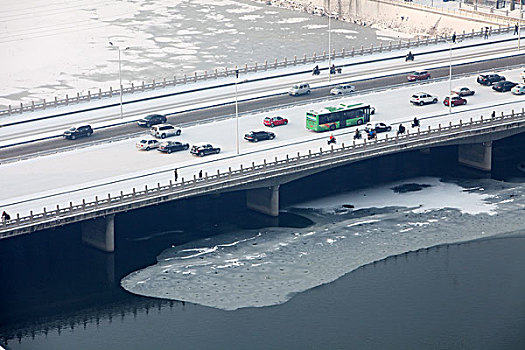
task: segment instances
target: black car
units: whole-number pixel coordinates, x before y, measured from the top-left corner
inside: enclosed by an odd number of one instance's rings
[[[271,132],[263,131],[250,131],[250,132],[244,135],[244,139],[253,142],[257,142],[261,140],[271,140],[275,138],[275,134]]]
[[[190,151],[191,154],[196,155],[202,157],[206,155],[212,154],[216,154],[220,153],[220,148],[216,147],[214,147],[210,144],[200,144],[196,145],[193,145]]]
[[[478,76],[477,81],[479,84],[488,86],[501,81],[505,81],[505,77],[497,74],[485,74],[487,75],[482,75]]]
[[[498,82],[492,86],[492,89],[499,92],[504,92],[509,91],[515,86],[519,84],[509,81],[501,81],[499,82]]]
[[[76,126],[72,127],[63,133],[64,138],[73,140],[79,137],[88,137],[92,135],[93,134],[93,130],[90,125],[84,125],[80,126]]]
[[[167,122],[167,118],[163,115],[157,114],[150,114],[143,118],[138,121],[138,125],[142,127],[148,127],[148,128],[154,125],[166,123]]]
[[[187,143],[183,144],[183,143],[177,141],[173,142],[174,141],[167,141],[169,142],[164,142],[159,145],[158,151],[166,153],[170,153],[178,151],[185,150],[189,149],[189,144]]]

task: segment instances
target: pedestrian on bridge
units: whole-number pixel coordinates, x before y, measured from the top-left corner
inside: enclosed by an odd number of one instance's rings
[[[1,216],[3,222],[5,222],[9,220],[10,220],[10,215],[5,211],[4,210]]]
[[[199,178],[202,178],[203,172],[202,174],[202,170],[200,170],[199,173]]]
[[[489,34],[488,30],[489,32],[489,27],[485,27],[484,35],[484,39],[488,39]]]
[[[456,43],[456,32],[454,32],[451,38],[452,39],[452,43]]]
[[[514,31],[513,35],[518,35],[518,33],[519,27],[517,23],[516,22],[514,29]]]
[[[178,179],[178,172],[176,168],[174,170],[174,175],[175,183]]]

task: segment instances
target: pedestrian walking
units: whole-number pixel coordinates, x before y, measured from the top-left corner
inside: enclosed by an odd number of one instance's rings
[[[5,211],[4,210],[1,216],[3,222],[5,222],[9,220],[10,220],[10,215]]]
[[[202,178],[202,170],[200,170],[199,173],[199,178]]]
[[[494,119],[496,115],[496,113],[494,110],[491,114],[492,119]]]
[[[456,33],[454,32],[452,36],[452,43],[456,43]]]
[[[514,29],[514,31],[513,35],[518,35],[518,33],[519,27],[517,23],[516,22]]]
[[[484,39],[488,39],[489,34],[488,33],[489,28],[487,27],[485,27],[484,35]]]
[[[174,175],[175,183],[178,179],[178,172],[176,168],[174,171]]]

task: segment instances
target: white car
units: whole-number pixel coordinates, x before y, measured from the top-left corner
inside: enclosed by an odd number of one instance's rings
[[[512,94],[518,95],[522,95],[525,94],[525,85],[523,84],[519,84],[515,86],[511,89]]]
[[[177,128],[170,124],[159,124],[161,125],[156,125],[152,127],[151,126],[150,132],[152,136],[163,139],[167,137],[174,136],[179,136],[181,133],[181,129]]]
[[[350,84],[341,84],[331,89],[330,92],[331,95],[340,95],[347,94],[353,92],[355,92],[355,86],[354,86]]]
[[[413,94],[410,99],[410,102],[415,105],[419,105],[421,106],[425,104],[437,103],[438,102],[438,98],[427,93],[423,92],[420,92]]]
[[[292,96],[296,96],[306,94],[310,94],[311,91],[308,83],[298,83],[300,84],[295,84],[288,92],[289,95]]]

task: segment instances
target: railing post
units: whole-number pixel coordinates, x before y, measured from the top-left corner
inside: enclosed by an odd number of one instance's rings
[[[70,200],[70,204],[69,211],[72,212],[73,210],[73,204]]]
[[[34,219],[33,212],[31,209],[30,214],[30,223],[33,223]]]
[[[31,111],[34,111],[35,106],[34,101],[35,100],[31,100]]]
[[[120,202],[123,202],[124,196],[124,195],[123,191],[120,191]]]
[[[154,78],[152,81],[152,90],[155,90],[156,88],[156,82]]]
[[[136,190],[133,186],[132,193],[132,199],[135,200],[136,196]]]
[[[47,212],[45,206],[43,209],[43,218],[46,219],[47,217]]]
[[[86,203],[84,197],[82,200],[82,210],[85,211],[86,207]]]

